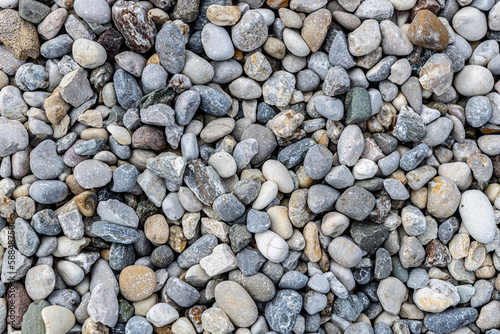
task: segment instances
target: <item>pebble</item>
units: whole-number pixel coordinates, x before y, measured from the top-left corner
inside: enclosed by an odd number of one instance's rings
[[[271,329],[279,333],[288,333],[292,331],[295,325],[303,303],[303,299],[295,290],[285,289],[278,291],[274,299],[266,305],[265,313],[265,317]],[[286,314],[286,318],[282,316]]]
[[[75,168],[74,171],[75,178],[79,185],[86,189],[89,189],[106,186],[111,180],[112,178],[112,172],[110,167],[104,163],[97,160],[91,159],[80,162]]]
[[[495,232],[495,217],[490,203],[486,195],[478,190],[468,190],[463,193],[460,202],[459,212],[463,223],[469,232],[471,236],[479,242],[487,244],[493,240]],[[480,221],[477,217],[481,217]]]
[[[201,41],[206,54],[211,59],[216,61],[220,61],[230,59],[234,54],[234,49],[229,35],[225,29],[216,25],[211,23],[207,23],[204,27],[202,31],[201,37]]]
[[[266,42],[268,35],[268,29],[264,17],[257,11],[251,10],[244,13],[238,23],[231,28],[231,38],[235,47],[240,50],[245,52],[252,51],[260,47]]]
[[[52,305],[46,307],[41,310],[41,316],[45,325],[45,330],[47,334],[54,333],[61,333],[68,332],[74,325],[76,321],[75,317],[71,311],[65,307],[57,305]]]

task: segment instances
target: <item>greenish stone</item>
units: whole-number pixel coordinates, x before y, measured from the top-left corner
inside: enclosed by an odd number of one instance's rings
[[[22,333],[39,334],[44,334],[46,333],[45,329],[45,325],[41,315],[42,309],[51,305],[47,301],[43,300],[39,300],[41,301],[36,301],[30,304],[27,311],[23,317],[21,329]]]
[[[148,200],[149,201],[142,201],[138,203],[137,207],[136,212],[139,218],[140,223],[143,224],[145,223],[146,219],[153,215],[157,213],[157,208],[152,202]]]
[[[392,257],[392,265],[393,269],[392,274],[402,282],[404,283],[408,280],[409,276],[409,273],[407,269],[403,267],[401,263],[399,258],[397,256],[393,256],[395,257]]]
[[[118,321],[121,322],[127,322],[134,314],[134,308],[128,301],[124,300],[120,300],[119,303],[119,316]]]
[[[176,93],[171,85],[161,88],[156,90],[143,97],[140,102],[140,110],[145,109],[152,105],[160,103],[170,105],[170,104]]]
[[[347,93],[345,101],[346,117],[346,124],[356,124],[364,122],[368,120],[371,116],[371,102],[370,97],[367,90],[361,87],[354,87]]]
[[[117,104],[111,108],[108,118],[105,123],[106,126],[113,125],[118,125],[122,126],[123,124],[123,118],[126,112],[122,107]]]

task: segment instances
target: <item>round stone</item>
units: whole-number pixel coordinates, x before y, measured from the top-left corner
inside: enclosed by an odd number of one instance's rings
[[[124,268],[120,274],[119,283],[120,291],[124,298],[131,301],[140,301],[146,299],[153,293],[156,286],[156,276],[153,270],[145,266],[139,265],[132,265]]]
[[[80,162],[74,169],[74,174],[77,181],[79,185],[86,189],[98,188],[107,185],[111,181],[112,177],[112,171],[110,167],[106,164],[100,161],[91,159]]]

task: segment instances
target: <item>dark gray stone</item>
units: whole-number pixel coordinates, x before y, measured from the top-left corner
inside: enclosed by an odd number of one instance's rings
[[[278,291],[275,297],[272,301],[267,303],[265,310],[265,317],[271,329],[280,334],[287,334],[291,333],[295,325],[298,316],[302,308],[303,300],[300,294],[296,291],[287,289]]]
[[[271,225],[271,222],[269,217],[266,212],[251,209],[248,211],[247,218],[247,225],[246,225],[249,232],[254,233],[258,233],[263,232],[269,229]]]
[[[478,311],[474,308],[470,307],[459,308],[449,309],[439,313],[428,313],[424,318],[424,324],[427,329],[440,334],[445,334],[456,330],[473,322],[477,319],[478,315]]]
[[[44,209],[34,214],[31,220],[31,225],[36,232],[40,234],[52,236],[59,234],[61,231],[61,227],[57,215],[53,210],[49,209]]]
[[[196,85],[191,88],[195,92],[199,93],[201,100],[199,107],[200,110],[210,115],[219,117],[226,115],[229,110],[231,106],[231,100],[225,96],[214,89],[207,86],[200,85]]]
[[[120,69],[116,71],[113,77],[113,81],[116,94],[117,100],[121,107],[126,110],[130,108],[137,108],[139,105],[142,97],[142,93],[139,85],[133,75]]]
[[[92,224],[91,229],[91,233],[109,242],[114,242],[126,244],[131,244],[135,242],[139,239],[139,233],[135,229],[103,221],[97,221]]]
[[[192,245],[187,248],[181,253],[177,259],[177,264],[182,268],[189,268],[194,265],[199,263],[202,258],[210,255],[212,251],[218,243],[215,236],[210,234],[206,234],[195,241]]]
[[[156,36],[156,40],[155,47],[160,59],[162,65],[169,73],[176,74],[181,72],[184,67],[185,61],[185,39],[179,27],[174,22],[169,22],[164,24]]]

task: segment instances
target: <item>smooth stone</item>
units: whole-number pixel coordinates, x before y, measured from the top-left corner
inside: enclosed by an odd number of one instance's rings
[[[494,238],[496,226],[495,221],[495,216],[491,205],[486,195],[482,192],[478,190],[467,190],[462,195],[459,208],[461,218],[464,225],[472,237],[479,242],[486,244],[491,242]]]

